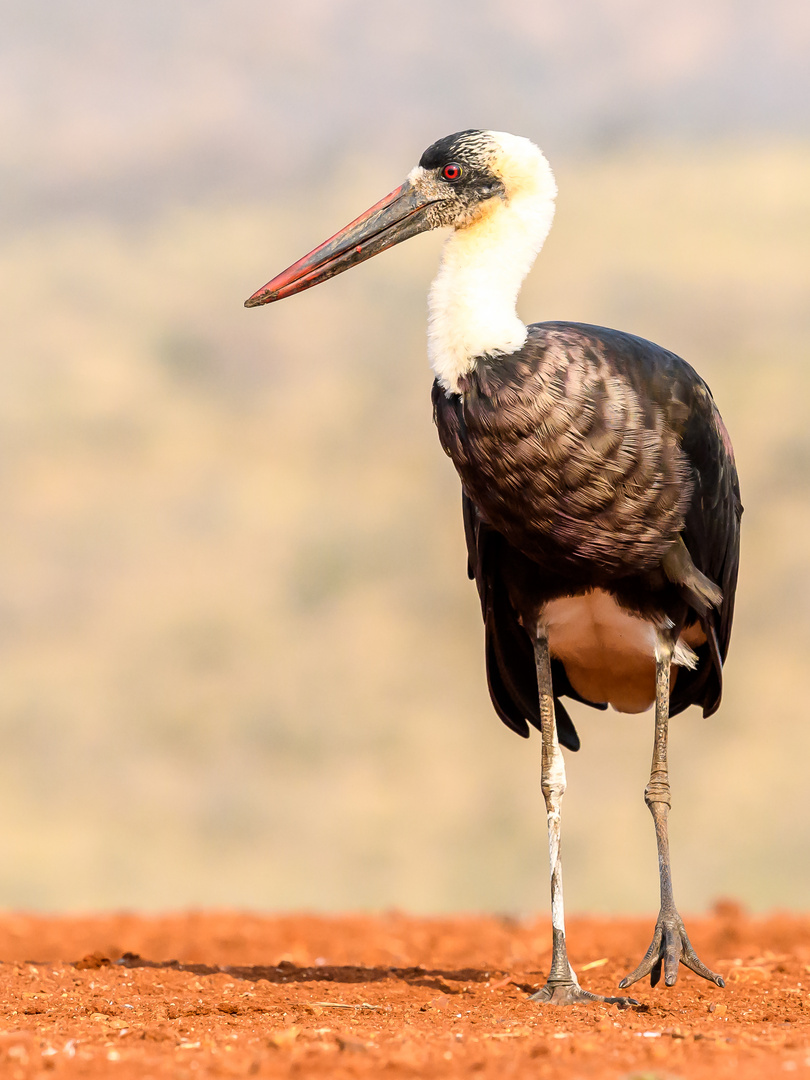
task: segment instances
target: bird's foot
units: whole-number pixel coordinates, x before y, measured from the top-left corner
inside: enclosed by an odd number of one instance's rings
[[[659,914],[652,943],[639,966],[619,983],[619,988],[624,989],[649,974],[651,986],[655,986],[660,980],[663,966],[665,986],[673,986],[677,980],[679,962],[695,973],[722,988],[725,984],[721,976],[711,971],[698,957],[686,933],[682,919],[674,907],[669,909],[662,908]]]
[[[595,994],[582,989],[577,982],[566,983],[547,983],[541,989],[531,996],[529,1000],[542,1003],[562,1006],[583,1003],[599,1002],[627,1007],[639,1004],[635,999],[628,997],[607,997]]]

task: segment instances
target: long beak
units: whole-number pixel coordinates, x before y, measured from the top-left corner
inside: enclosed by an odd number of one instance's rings
[[[255,307],[282,299],[316,285],[433,226],[429,209],[437,200],[429,198],[417,190],[410,181],[406,181],[335,235],[293,264],[252,295],[245,303],[245,307]]]

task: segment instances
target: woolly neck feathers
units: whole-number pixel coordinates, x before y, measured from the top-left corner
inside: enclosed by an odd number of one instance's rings
[[[516,314],[516,301],[521,286],[543,244],[552,223],[556,187],[550,167],[538,148],[527,139],[492,131],[494,154],[491,168],[504,182],[505,197],[487,200],[472,223],[455,229],[444,245],[439,272],[429,292],[428,354],[439,384],[449,393],[458,393],[460,378],[472,369],[477,357],[512,353],[524,346],[528,330]]]

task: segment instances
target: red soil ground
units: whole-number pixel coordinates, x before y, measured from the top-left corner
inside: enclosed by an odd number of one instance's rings
[[[437,1078],[442,1077],[633,1078],[637,1080],[702,1080],[733,1075],[738,1080],[810,1073],[810,916],[747,917],[733,904],[721,904],[711,917],[686,921],[699,955],[728,980],[724,991],[683,971],[675,988],[634,987],[641,1006],[624,1010],[601,1004],[560,1009],[530,1003],[527,996],[543,979],[551,953],[547,919],[525,922],[490,917],[414,918],[402,915],[331,917],[194,913],[165,917],[122,916],[80,917],[0,916],[0,1077],[15,1080],[45,1077],[181,1078],[255,1076]],[[653,919],[569,919],[571,957],[586,987],[608,995],[648,947]]]

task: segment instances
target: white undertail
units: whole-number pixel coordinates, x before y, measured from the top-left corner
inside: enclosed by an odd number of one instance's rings
[[[527,139],[492,131],[493,169],[505,184],[505,198],[494,197],[483,204],[479,215],[467,226],[456,228],[444,245],[440,269],[429,292],[428,355],[438,381],[449,392],[459,392],[459,378],[471,370],[476,357],[512,353],[525,345],[527,330],[515,311],[518,293],[541,248],[553,221],[556,186],[551,168],[539,149]]]

